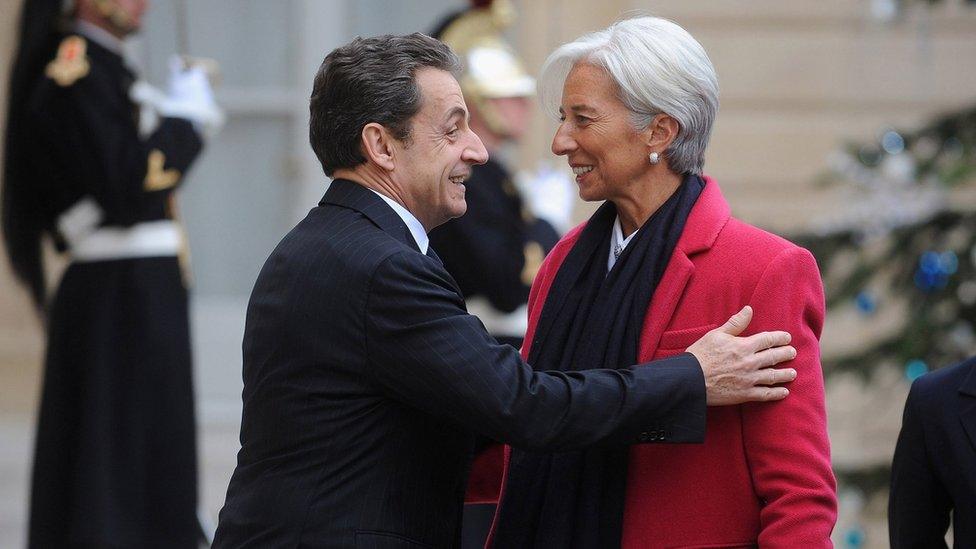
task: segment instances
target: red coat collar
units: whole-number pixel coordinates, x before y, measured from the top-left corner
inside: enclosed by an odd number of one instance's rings
[[[699,198],[688,217],[684,230],[676,246],[675,252],[681,252],[688,256],[711,248],[723,228],[731,217],[730,208],[717,183],[710,176],[703,176],[705,186],[701,193]]]
[[[642,329],[639,357],[642,361],[651,359],[656,351],[663,333],[670,324],[676,311],[676,307],[695,269],[690,256],[709,250],[714,244],[718,236],[729,220],[731,215],[729,206],[716,182],[708,176],[703,177],[706,184],[690,214],[664,274],[649,304]]]

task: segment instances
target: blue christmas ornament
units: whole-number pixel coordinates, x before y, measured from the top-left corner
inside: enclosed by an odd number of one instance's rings
[[[892,155],[901,153],[905,147],[905,143],[904,139],[900,134],[893,130],[886,131],[881,139],[881,143],[882,147],[887,153]]]
[[[928,372],[928,366],[924,361],[917,359],[913,359],[906,364],[905,371],[906,378],[910,381],[913,381]]]
[[[856,526],[851,528],[845,533],[844,538],[846,546],[850,548],[859,548],[863,546],[865,541],[865,533],[860,527]]]
[[[947,282],[947,276],[939,272],[930,272],[920,267],[915,274],[914,281],[917,287],[924,292],[929,293],[945,287]]]
[[[942,268],[941,261],[941,256],[938,252],[932,251],[926,251],[921,256],[919,262],[919,268],[926,273],[940,273]]]
[[[871,292],[865,290],[858,293],[855,299],[855,303],[858,310],[860,312],[865,316],[873,314],[877,309],[877,300]]]
[[[950,251],[942,253],[930,250],[925,252],[920,256],[918,269],[915,274],[914,281],[917,287],[926,293],[945,288],[948,283],[949,276],[955,273],[958,268],[958,258],[955,253]]]

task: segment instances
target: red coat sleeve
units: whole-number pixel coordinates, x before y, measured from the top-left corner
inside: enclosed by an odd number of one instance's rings
[[[836,485],[831,468],[826,418],[824,386],[820,358],[819,339],[823,325],[825,309],[822,285],[815,260],[806,249],[791,247],[780,252],[766,267],[749,302],[755,310],[754,322],[749,326],[749,333],[771,330],[788,330],[792,336],[792,344],[797,350],[797,359],[782,365],[796,368],[798,378],[787,386],[791,393],[785,400],[773,403],[751,403],[742,406],[745,449],[757,495],[763,501],[759,547],[784,547],[831,548],[830,535],[837,516]]]
[[[504,461],[503,450],[503,445],[495,443],[488,446],[477,455],[472,464],[465,496],[465,504],[483,504],[490,503],[494,504],[498,502],[502,479]]]

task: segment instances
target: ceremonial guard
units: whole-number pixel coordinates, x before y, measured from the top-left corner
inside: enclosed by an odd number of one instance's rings
[[[479,317],[493,336],[501,342],[520,347],[527,323],[525,307],[530,287],[541,262],[570,222],[573,192],[569,179],[554,171],[541,169],[537,174],[516,176],[500,159],[526,134],[534,100],[535,82],[502,34],[513,21],[514,13],[508,0],[483,1],[474,1],[471,8],[449,17],[432,34],[451,47],[462,60],[463,70],[460,82],[471,116],[471,126],[489,151],[490,159],[485,165],[475,166],[471,178],[466,184],[467,214],[444,224],[431,232],[431,242],[463,292],[469,311]]]
[[[11,77],[3,179],[3,224],[5,243],[15,274],[28,288],[47,322],[47,352],[33,470],[29,534],[29,547],[196,547],[198,541],[196,444],[186,286],[181,261],[185,245],[172,199],[188,168],[201,151],[203,135],[222,122],[205,73],[174,61],[169,90],[164,93],[140,83],[122,59],[122,38],[138,30],[147,1],[79,0],[66,6],[62,0],[25,0],[21,21],[19,49]],[[52,300],[46,294],[41,242],[46,238],[67,256],[69,263]]]
[[[430,232],[430,241],[463,293],[469,313],[479,317],[498,342],[520,348],[527,325],[527,302],[529,290],[543,259],[569,225],[574,194],[569,178],[545,167],[531,175],[513,173],[501,159],[509,155],[527,131],[534,102],[535,82],[503,34],[513,22],[515,14],[509,0],[473,1],[470,8],[451,15],[439,24],[432,35],[450,46],[463,62],[460,83],[471,117],[470,125],[489,151],[487,164],[474,166],[464,192],[468,207],[464,216],[451,220]],[[500,478],[501,447],[488,446],[474,462],[463,521],[463,547],[482,547],[494,512]]]

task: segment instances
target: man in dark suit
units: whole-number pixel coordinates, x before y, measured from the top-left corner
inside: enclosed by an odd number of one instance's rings
[[[889,536],[892,549],[946,547],[945,540],[951,513],[955,547],[976,547],[976,356],[962,363],[924,375],[913,383],[905,407],[903,423],[893,459],[891,489],[889,504]]]
[[[462,499],[475,433],[525,448],[554,451],[605,442],[702,442],[706,406],[786,398],[787,389],[773,386],[794,379],[795,370],[765,368],[796,356],[785,331],[736,338],[751,318],[748,308],[694,344],[686,354],[639,367],[578,372],[535,373],[511,346],[496,344],[476,317],[468,315],[456,285],[428,244],[426,231],[465,212],[464,183],[474,165],[487,161],[486,149],[468,126],[468,113],[457,81],[458,59],[444,44],[421,34],[356,40],[330,53],[317,73],[311,100],[310,139],[327,175],[335,178],[321,203],[279,243],[260,273],[249,303],[244,340],[242,446],[221,515],[214,547],[456,547]]]

